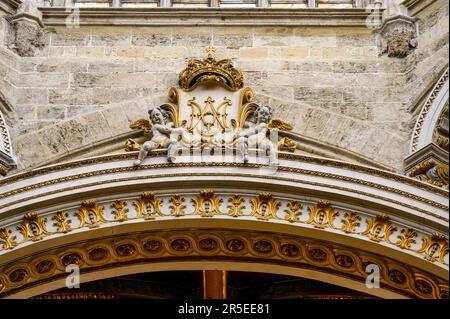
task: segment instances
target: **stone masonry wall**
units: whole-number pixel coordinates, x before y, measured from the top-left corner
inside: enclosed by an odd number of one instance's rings
[[[293,122],[296,133],[353,152],[398,171],[402,171],[403,159],[407,154],[411,131],[412,116],[408,110],[425,83],[430,80],[443,68],[449,43],[443,40],[448,33],[448,26],[443,22],[434,20],[437,14],[443,21],[448,18],[448,11],[441,11],[446,1],[442,0],[429,7],[420,24],[421,35],[418,48],[414,54],[404,59],[379,56],[375,37],[370,29],[345,27],[179,27],[109,27],[53,28],[48,36],[48,44],[33,57],[22,57],[12,69],[4,49],[0,47],[0,90],[9,97],[14,108],[14,123],[11,131],[14,149],[19,162],[19,169],[34,167],[128,132],[128,123],[145,114],[146,109],[164,100],[169,87],[177,85],[178,75],[191,57],[205,57],[204,48],[212,43],[216,47],[218,58],[232,58],[244,74],[245,84],[254,88],[260,100],[273,106],[277,117]]]

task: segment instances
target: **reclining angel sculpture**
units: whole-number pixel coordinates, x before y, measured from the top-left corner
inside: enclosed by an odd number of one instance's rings
[[[256,107],[255,111],[247,118],[242,129],[238,132],[237,139],[237,150],[243,157],[244,163],[249,162],[249,148],[254,148],[265,153],[269,158],[269,165],[277,165],[277,149],[275,145],[268,137],[270,130],[276,130],[280,129],[285,130],[291,130],[292,126],[279,120],[272,120],[272,110],[270,106],[261,106],[254,104]]]
[[[147,132],[151,132],[151,136],[150,140],[145,142],[140,148],[138,158],[133,164],[135,166],[139,166],[150,151],[163,148],[168,148],[168,162],[174,162],[178,144],[178,137],[183,134],[183,127],[175,128],[173,127],[173,123],[168,121],[168,117],[165,111],[158,107],[156,107],[148,111],[149,115],[150,121],[142,119],[135,122],[130,126],[133,128],[140,128]]]

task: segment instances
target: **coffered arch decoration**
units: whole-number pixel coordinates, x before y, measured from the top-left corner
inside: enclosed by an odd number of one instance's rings
[[[30,297],[65,286],[65,264],[76,263],[81,265],[82,280],[95,280],[123,273],[142,271],[159,271],[165,269],[201,269],[202,265],[224,265],[228,270],[270,271],[327,281],[381,297],[404,297],[441,298],[448,290],[448,208],[447,191],[407,177],[363,166],[287,153],[280,153],[280,166],[276,172],[263,172],[264,166],[252,159],[246,164],[224,161],[212,155],[207,162],[180,157],[176,163],[167,163],[164,151],[153,152],[142,166],[132,167],[137,152],[98,157],[45,167],[7,177],[0,182],[0,276],[2,297]],[[369,261],[378,264],[383,274],[380,291],[366,288],[364,270]]]
[[[449,187],[449,171],[448,167],[449,159],[449,140],[448,136],[449,130],[449,116],[448,112],[449,98],[449,82],[448,78],[449,72],[448,66],[433,88],[425,102],[418,116],[413,132],[410,148],[410,154],[405,160],[405,170],[406,174],[412,177],[437,186],[447,188]]]
[[[227,270],[242,270],[294,275],[334,283],[381,297],[400,298],[448,298],[448,286],[442,281],[408,266],[383,257],[361,251],[356,251],[344,246],[271,232],[257,232],[222,230],[206,230],[184,231],[173,231],[128,233],[120,236],[103,238],[56,248],[18,261],[14,266],[6,267],[0,277],[3,297],[29,297],[63,286],[66,275],[65,268],[68,264],[78,264],[81,272],[81,283],[121,275],[150,271],[181,269],[189,270],[213,268],[219,266]],[[380,289],[369,289],[364,284],[367,274],[365,270],[368,264],[374,264],[380,267],[381,285]]]

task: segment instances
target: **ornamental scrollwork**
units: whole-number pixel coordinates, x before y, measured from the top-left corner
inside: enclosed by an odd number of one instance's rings
[[[417,232],[414,230],[410,228],[404,228],[401,230],[401,234],[397,236],[399,240],[395,243],[395,245],[403,249],[410,249],[412,245],[416,243]]]
[[[331,228],[335,228],[333,224],[335,218],[338,214],[333,208],[329,202],[325,201],[319,201],[316,205],[308,207],[309,215],[309,219],[305,222],[308,224],[312,224],[316,228],[321,228],[321,229],[330,227]]]
[[[39,218],[36,212],[27,213],[22,221],[20,225],[17,226],[17,230],[21,233],[25,241],[29,240],[36,241],[42,240],[44,236],[49,234],[46,228],[46,218]]]
[[[224,60],[216,61],[213,52],[216,50],[210,47],[208,51],[208,57],[203,61],[196,59],[190,61],[188,67],[180,73],[179,85],[184,92],[174,88],[169,89],[169,102],[148,110],[148,119],[138,119],[131,124],[129,128],[142,131],[146,141],[141,145],[133,139],[127,139],[125,146],[125,151],[139,151],[138,158],[134,162],[134,167],[142,164],[148,153],[158,150],[166,150],[169,163],[174,163],[179,152],[189,149],[208,151],[237,150],[245,164],[249,161],[249,150],[258,150],[258,156],[268,157],[269,165],[277,165],[277,149],[295,152],[297,145],[292,139],[285,137],[278,141],[278,131],[287,131],[292,130],[293,126],[279,119],[272,119],[273,108],[268,105],[259,105],[253,102],[253,91],[249,88],[243,88],[243,77],[241,71],[235,69],[231,60]],[[205,88],[211,91],[206,93],[201,90],[193,92],[196,86],[208,84]]]
[[[15,235],[11,235],[11,230],[7,228],[0,228],[0,243],[2,246],[2,247],[4,250],[11,249],[18,245],[17,240],[16,242],[17,237]]]
[[[57,232],[60,233],[66,233],[72,230],[71,226],[69,225],[73,222],[72,221],[69,217],[69,213],[62,211],[58,211],[52,218],[52,220],[54,220],[53,226],[57,227]]]
[[[51,251],[45,251],[38,254],[24,257],[15,265],[4,265],[0,270],[0,291],[1,297],[6,297],[27,288],[27,284],[39,284],[44,280],[48,282],[58,278],[65,273],[65,267],[69,264],[77,264],[82,272],[95,272],[98,267],[105,269],[123,266],[138,262],[178,262],[180,257],[187,256],[198,258],[208,258],[213,251],[221,256],[226,261],[235,261],[244,256],[251,262],[279,263],[285,267],[313,269],[320,272],[332,272],[364,283],[367,276],[364,265],[370,260],[378,260],[380,268],[387,270],[380,273],[383,288],[398,292],[408,297],[418,298],[448,298],[448,283],[442,278],[429,276],[406,264],[387,258],[379,258],[375,254],[349,248],[336,243],[322,243],[298,236],[295,237],[277,233],[236,231],[197,230],[195,231],[151,232],[151,239],[146,232],[133,233],[87,243],[81,242],[68,247],[64,246]],[[307,253],[308,258],[301,258]]]
[[[220,214],[220,206],[224,199],[219,198],[215,195],[214,191],[210,190],[202,190],[196,198],[192,199],[194,206],[195,212],[199,214],[203,217],[211,217]]]
[[[285,219],[291,223],[300,221],[298,217],[303,213],[300,211],[303,207],[303,205],[298,201],[292,201],[287,204],[287,208],[284,212],[286,213]]]
[[[342,220],[342,225],[340,229],[346,233],[355,233],[358,226],[359,227],[360,226],[361,216],[354,212],[346,212],[343,219]]]
[[[449,249],[448,240],[443,234],[435,233],[430,236],[431,237],[426,237],[422,239],[422,247],[417,250],[417,252],[425,254],[425,259],[433,262],[437,260],[445,264],[444,258],[448,253]]]
[[[170,214],[170,215],[175,216],[184,216],[185,214],[186,205],[184,205],[185,199],[183,196],[177,195],[173,195],[169,200],[170,205],[169,208],[171,209]]]
[[[367,220],[367,229],[361,233],[368,236],[370,240],[378,242],[384,241],[390,243],[391,243],[390,237],[392,233],[396,230],[396,227],[392,225],[388,216],[384,214],[377,214],[374,219]]]
[[[230,204],[227,208],[229,209],[228,214],[230,216],[236,217],[241,216],[243,215],[243,211],[245,208],[245,206],[241,204],[245,201],[243,197],[239,195],[234,195],[234,196],[228,199],[228,201]]]
[[[100,226],[101,224],[106,222],[105,217],[104,219],[103,212],[104,208],[98,205],[92,200],[87,200],[81,202],[81,207],[77,213],[76,212],[77,216],[80,221],[80,228],[86,226],[90,228],[95,228]]]
[[[266,220],[273,219],[277,218],[277,213],[280,203],[275,199],[271,193],[264,192],[264,193],[259,194],[257,198],[253,199],[250,201],[252,209],[251,215],[255,216],[257,219]]]
[[[128,220],[128,215],[129,209],[125,206],[127,206],[127,202],[122,200],[116,200],[111,204],[112,212],[115,221],[122,222]]]
[[[155,196],[154,192],[146,192],[141,195],[139,199],[133,202],[133,206],[135,206],[137,215],[138,218],[142,218],[146,220],[154,219],[158,216],[161,216],[161,200]]]

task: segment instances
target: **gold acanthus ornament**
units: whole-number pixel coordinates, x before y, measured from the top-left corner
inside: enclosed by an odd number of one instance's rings
[[[449,168],[448,164],[438,163],[433,160],[430,160],[423,162],[418,165],[412,169],[408,175],[414,178],[436,186],[441,187],[448,189],[449,187]]]
[[[189,210],[184,195],[171,195],[167,198],[158,196],[152,192],[143,193],[129,205],[126,200],[115,200],[106,206],[111,208],[112,219],[107,218],[104,212],[104,207],[91,200],[82,201],[79,209],[72,214],[61,210],[41,218],[36,212],[26,215],[16,228],[21,236],[17,236],[13,232],[14,226],[0,227],[0,251],[14,248],[25,242],[41,240],[50,235],[67,233],[78,229],[99,227],[104,224],[140,219],[151,220],[167,216],[177,217],[182,216],[217,217],[215,216],[250,217],[267,222],[271,219],[275,220],[308,225],[324,230],[329,229],[350,234],[362,235],[375,242],[381,242],[423,255],[429,262],[437,262],[448,265],[447,259],[449,247],[447,237],[442,234],[423,235],[419,236],[418,231],[410,228],[401,228],[396,241],[391,239],[397,228],[402,226],[393,224],[386,214],[377,214],[373,217],[366,219],[366,223],[362,225],[362,214],[355,212],[345,212],[340,220],[341,225],[337,224],[340,212],[336,211],[330,203],[325,201],[320,201],[312,205],[302,203],[296,200],[285,201],[277,199],[270,193],[264,192],[247,199],[243,195],[235,194],[230,196],[218,195],[212,190],[202,190],[191,201],[192,205]],[[46,220],[54,220],[55,231],[46,228]],[[80,223],[72,225],[72,217],[79,219]],[[414,247],[419,238],[423,245],[419,248]],[[228,203],[225,210],[221,208],[221,203]],[[299,219],[305,212],[309,212],[305,218]],[[168,210],[163,209],[165,201],[168,205]],[[250,209],[246,209],[246,203],[250,203]],[[134,211],[128,210],[130,206],[134,207]],[[280,210],[282,203],[285,208]],[[357,229],[361,226],[362,230]]]

